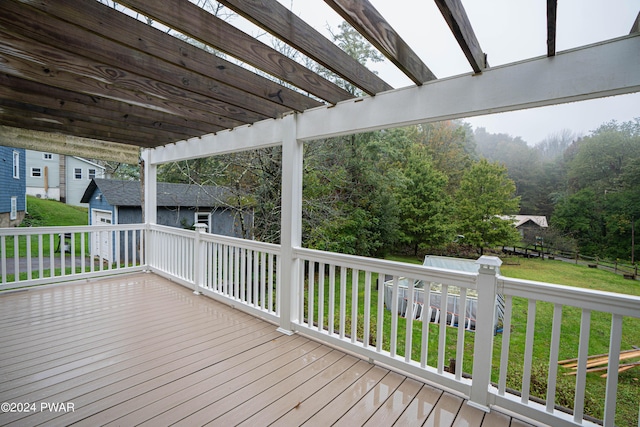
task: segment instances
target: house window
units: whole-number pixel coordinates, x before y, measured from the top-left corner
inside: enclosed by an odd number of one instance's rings
[[[46,160],[52,160],[52,154],[50,153],[43,153],[43,159]]]
[[[96,176],[96,169],[90,169],[92,168],[88,169],[88,179],[91,180],[95,178]]]
[[[42,176],[42,172],[41,168],[37,167],[32,167],[31,170],[31,177],[40,177]]]
[[[12,196],[11,198],[10,213],[10,220],[14,220],[17,219],[17,198],[16,196]]]
[[[211,214],[208,212],[196,212],[195,215],[194,221],[194,225],[197,224],[203,224],[207,225],[207,231],[210,231],[210,222]]]
[[[20,178],[19,171],[19,166],[20,158],[19,153],[14,151],[13,154],[13,178],[18,179]]]
[[[80,168],[74,168],[74,179],[78,180],[82,179],[82,169]]]

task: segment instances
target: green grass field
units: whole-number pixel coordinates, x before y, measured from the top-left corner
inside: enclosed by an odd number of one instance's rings
[[[19,227],[75,226],[88,224],[88,217],[87,208],[68,205],[54,200],[46,200],[28,196],[27,199],[27,215]],[[52,243],[55,250],[58,246],[60,237],[57,233],[53,234],[53,244],[49,234],[45,235],[42,242],[42,249],[44,254],[49,254]],[[0,248],[5,250],[7,259],[15,256],[14,237],[6,237],[5,248]],[[18,244],[19,256],[25,257],[27,252],[27,238],[23,236],[18,239]],[[31,256],[38,256],[38,236],[31,236]],[[81,255],[80,248],[81,236],[79,232],[75,236],[75,243],[76,255]],[[85,243],[88,251],[88,234],[85,232]]]

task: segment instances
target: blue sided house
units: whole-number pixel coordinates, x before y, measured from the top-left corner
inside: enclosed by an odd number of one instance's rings
[[[233,209],[228,203],[234,195],[225,187],[164,183],[157,183],[157,224],[181,228],[192,228],[195,223],[207,224],[207,232],[234,237],[250,238],[253,225],[253,211]],[[142,222],[142,209],[141,186],[139,181],[128,181],[96,178],[91,181],[80,202],[89,204],[89,225],[137,224]],[[101,233],[101,237],[92,242],[94,252],[104,259],[112,261],[116,255],[106,248],[111,246],[103,239],[108,239],[107,233]],[[120,240],[120,253],[125,254],[124,240]],[[134,248],[128,248],[128,253],[133,253]],[[139,236],[130,239],[139,241]]]
[[[26,207],[25,150],[17,148],[5,147],[0,147],[1,168],[0,169],[0,227],[17,227],[25,217]]]
[[[196,223],[207,224],[207,232],[235,237],[248,238],[253,224],[253,213],[232,208],[228,202],[233,199],[233,195],[227,188],[216,186],[206,186],[170,183],[157,183],[157,224],[182,228],[191,228]],[[89,204],[89,225],[124,224],[133,224],[142,222],[142,203],[140,182],[96,178],[91,181],[80,202]]]

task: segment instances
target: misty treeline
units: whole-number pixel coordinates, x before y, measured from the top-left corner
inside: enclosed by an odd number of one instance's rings
[[[509,176],[516,184],[516,192],[520,199],[520,210],[521,214],[544,215],[550,220],[550,228],[543,233],[546,243],[559,250],[578,251],[582,254],[636,262],[640,253],[633,241],[634,226],[640,217],[640,117],[631,121],[620,123],[613,121],[603,124],[585,136],[576,136],[567,130],[551,136],[533,147],[529,146],[521,139],[502,134],[489,134],[483,129],[477,129],[474,135],[478,154],[505,165]],[[636,251],[632,257],[632,247]]]

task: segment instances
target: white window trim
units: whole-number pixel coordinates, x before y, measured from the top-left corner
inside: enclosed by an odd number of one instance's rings
[[[93,168],[89,168],[88,171],[87,176],[88,180],[89,180],[93,179],[97,177],[97,169]],[[91,177],[92,173],[91,171],[93,171],[93,177]]]
[[[207,226],[207,232],[211,232],[212,212],[195,212],[194,215],[194,225],[200,223],[205,223]],[[201,215],[202,216],[207,215],[207,219],[206,222],[199,221],[199,216]]]
[[[42,168],[38,167],[31,167],[30,176],[33,177],[42,177]],[[39,175],[35,175],[33,174],[37,171]]]
[[[52,155],[53,157],[52,153],[43,153],[43,160],[51,160],[53,159]],[[47,157],[48,156],[50,157]]]
[[[19,179],[20,177],[20,157],[19,152],[15,151],[13,151],[13,171],[12,171],[14,180],[15,179]]]
[[[83,171],[82,168],[74,168],[73,174],[74,176],[74,180],[82,180]],[[80,176],[78,179],[77,175],[78,175],[76,171],[80,171]]]
[[[12,196],[11,199],[10,220],[16,220],[17,218],[17,196]]]

